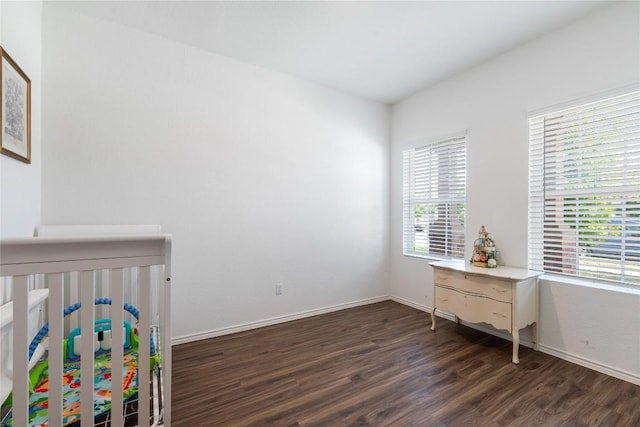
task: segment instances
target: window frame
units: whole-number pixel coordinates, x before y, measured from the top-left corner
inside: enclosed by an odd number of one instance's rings
[[[403,179],[402,248],[404,256],[435,259],[465,259],[465,232],[467,172],[467,136],[465,132],[402,150],[403,166]],[[415,212],[419,205],[422,212]]]
[[[530,269],[544,271],[548,273],[600,282],[611,282],[619,285],[640,287],[640,232],[633,231],[640,227],[640,172],[640,90],[627,88],[624,92],[606,96],[529,117],[529,218],[528,264]]]

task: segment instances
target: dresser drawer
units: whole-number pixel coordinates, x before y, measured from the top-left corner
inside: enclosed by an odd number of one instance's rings
[[[506,281],[498,280],[487,281],[486,278],[469,274],[465,274],[452,271],[437,269],[434,276],[435,284],[458,289],[464,292],[478,295],[482,295],[499,301],[512,302],[512,290],[511,283]]]
[[[438,310],[454,314],[465,322],[476,323],[488,323],[496,328],[509,331],[513,339],[512,363],[519,364],[518,352],[520,343],[519,330],[529,325],[535,325],[532,329],[535,350],[537,350],[538,336],[538,277],[541,273],[524,269],[502,266],[495,268],[483,268],[472,266],[463,260],[444,260],[430,263],[433,269],[433,306],[431,311],[432,331],[436,331],[436,311]]]
[[[435,300],[434,304],[439,310],[453,313],[462,319],[469,322],[476,323],[483,322],[488,323],[499,329],[511,331],[512,305],[507,302],[502,302],[489,298],[464,293],[453,289],[440,287],[435,285]]]

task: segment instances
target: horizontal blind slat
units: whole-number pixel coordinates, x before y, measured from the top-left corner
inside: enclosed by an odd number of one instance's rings
[[[536,117],[530,119],[529,177],[529,268],[563,274],[640,285],[640,90],[628,94]]]
[[[462,136],[403,151],[403,250],[405,254],[431,254],[435,253],[462,258],[464,250],[464,210],[466,187],[466,137]],[[435,248],[436,242],[442,243],[442,247]]]

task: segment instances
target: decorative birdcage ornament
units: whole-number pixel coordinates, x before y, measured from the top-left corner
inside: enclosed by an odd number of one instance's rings
[[[497,266],[496,253],[495,245],[493,239],[490,238],[488,233],[483,225],[479,231],[479,237],[474,242],[473,254],[470,261],[473,266],[493,268]]]

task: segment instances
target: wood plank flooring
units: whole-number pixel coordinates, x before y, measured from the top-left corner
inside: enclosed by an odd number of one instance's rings
[[[511,364],[511,342],[438,318],[438,331],[430,331],[430,317],[424,312],[390,301],[378,303],[231,335],[175,346],[173,356],[173,425],[178,426],[471,426],[595,426],[640,427],[640,387],[521,346],[519,365]]]

